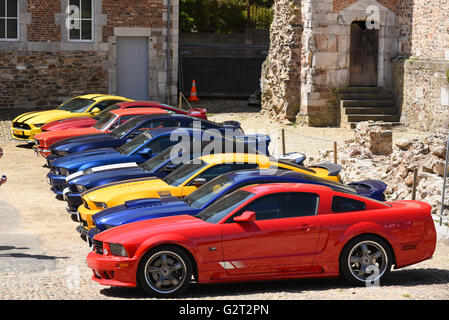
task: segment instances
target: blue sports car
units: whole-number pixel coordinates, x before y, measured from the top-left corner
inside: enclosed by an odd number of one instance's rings
[[[387,186],[382,182],[377,180],[372,180],[354,183],[349,186],[316,177],[298,172],[277,170],[251,170],[249,171],[236,171],[222,175],[210,181],[183,199],[176,197],[172,197],[134,200],[118,206],[101,211],[92,217],[96,227],[89,231],[88,237],[90,243],[94,235],[98,233],[114,227],[133,222],[176,215],[196,215],[220,198],[236,190],[246,186],[255,184],[278,183],[305,183],[329,186],[341,192],[352,193],[380,200],[384,199],[383,194]],[[357,186],[365,186],[356,190]]]
[[[140,164],[156,156],[164,150],[177,144],[183,141],[195,141],[210,140],[205,136],[207,131],[189,128],[160,128],[146,131],[139,135],[129,142],[117,148],[104,148],[84,151],[67,155],[57,159],[52,162],[51,170],[47,176],[48,183],[52,186],[52,190],[57,196],[62,197],[64,189],[67,187],[67,177],[79,171],[83,171],[91,168],[109,165]],[[220,136],[224,135],[217,132]]]
[[[209,149],[211,142],[207,141],[201,142],[201,147],[196,150],[191,140],[187,148],[181,147],[173,152],[172,148],[168,148],[156,156],[141,164],[133,163],[97,167],[74,173],[66,178],[68,186],[63,192],[64,198],[68,204],[67,211],[74,219],[78,207],[82,204],[81,194],[86,191],[96,187],[115,182],[154,176],[163,178],[185,162],[175,161],[181,157],[187,162],[206,153],[212,154],[216,151]],[[253,153],[260,152],[268,155],[268,146],[271,140],[269,136],[265,135],[250,135],[239,137],[233,139],[223,136],[222,145],[222,150],[226,150],[228,146],[235,150],[240,150],[245,153]]]
[[[239,122],[235,121],[229,121],[222,123],[218,123],[185,115],[171,114],[173,115],[148,114],[134,117],[125,123],[109,133],[92,134],[79,137],[74,137],[57,142],[50,147],[51,153],[47,158],[47,164],[51,167],[53,160],[66,155],[82,151],[100,148],[108,148],[119,147],[128,142],[145,130],[164,127],[171,127],[192,128],[196,125],[201,126],[202,130],[211,129],[216,129],[223,133],[227,130],[233,130],[236,136],[245,135]]]

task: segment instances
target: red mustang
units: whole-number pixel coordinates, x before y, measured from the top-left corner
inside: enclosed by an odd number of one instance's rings
[[[147,101],[129,101],[127,102],[118,103],[109,107],[101,113],[93,118],[89,117],[85,117],[66,119],[50,122],[42,127],[42,132],[84,128],[88,128],[94,126],[103,116],[109,112],[117,109],[138,108],[157,108],[178,114],[183,114],[207,120],[207,110],[200,108],[193,108],[189,110],[184,110],[157,102]]]
[[[76,137],[91,134],[106,133],[111,131],[133,117],[148,114],[167,114],[169,111],[157,108],[127,108],[123,109],[119,109],[110,111],[101,118],[94,126],[87,128],[82,128],[66,130],[50,131],[44,132],[34,136],[35,148],[39,153],[45,157],[50,154],[49,147],[53,144],[59,141],[73,137]]]
[[[368,284],[378,281],[389,272],[392,265],[397,269],[431,258],[436,248],[436,231],[431,215],[431,205],[417,201],[379,202],[352,194],[339,192],[325,186],[302,184],[270,184],[244,187],[221,199],[195,216],[184,215],[141,221],[113,228],[94,236],[94,251],[87,256],[88,266],[94,271],[93,280],[109,286],[143,287],[149,294],[160,297],[170,297],[178,295],[186,289],[193,278],[199,283],[250,281],[275,279],[323,277],[342,277],[354,284]]]

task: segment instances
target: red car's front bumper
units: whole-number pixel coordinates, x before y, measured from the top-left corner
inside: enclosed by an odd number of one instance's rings
[[[103,285],[109,286],[130,287],[137,287],[136,278],[138,266],[138,262],[132,258],[128,258],[112,256],[105,256],[98,254],[95,252],[91,252],[87,257],[87,261],[88,267],[92,269],[94,274],[91,279]]]

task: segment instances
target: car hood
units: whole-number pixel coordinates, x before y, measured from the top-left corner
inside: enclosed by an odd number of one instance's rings
[[[36,124],[47,123],[58,120],[69,118],[82,117],[86,115],[84,114],[74,113],[66,111],[60,110],[49,110],[45,111],[41,111],[28,113],[20,116],[14,119],[13,121],[22,123],[31,124]]]
[[[61,130],[44,132],[34,136],[34,140],[35,139],[39,141],[43,141],[49,143],[56,141],[58,141],[72,137],[83,135],[90,134],[100,133],[101,131],[95,128],[91,127],[87,128],[81,128],[69,130]]]
[[[44,131],[50,131],[65,130],[73,128],[78,128],[89,127],[94,126],[97,122],[98,121],[94,119],[89,117],[78,117],[80,118],[75,118],[59,120],[51,122],[42,127],[43,132]]]
[[[126,204],[114,207],[103,211],[93,216],[96,225],[100,230],[104,230],[105,225],[110,226],[119,226],[125,224],[139,221],[171,216],[182,215],[195,215],[201,211],[200,209],[196,209],[189,206],[177,197],[168,197],[166,198],[140,199],[126,202]]]
[[[145,178],[122,181],[101,186],[90,190],[85,193],[83,197],[93,202],[103,202],[108,203],[112,198],[116,202],[125,201],[135,199],[143,198],[143,196],[138,196],[143,193],[148,195],[152,192],[169,191],[174,188],[159,178],[153,177]]]
[[[63,157],[56,159],[52,162],[52,167],[63,167],[69,169],[79,166],[79,167],[90,162],[98,162],[105,163],[109,164],[108,160],[111,161],[119,159],[123,159],[125,161],[129,158],[121,154],[112,148],[104,148],[102,149],[88,150],[67,155]]]
[[[69,183],[73,185],[83,185],[87,187],[96,186],[100,183],[104,181],[108,181],[107,183],[132,179],[143,177],[149,177],[154,175],[150,173],[145,171],[134,163],[135,164],[129,164],[129,167],[123,168],[114,168],[93,172],[84,173],[77,177],[70,179]]]
[[[53,150],[64,151],[78,145],[83,144],[94,142],[99,142],[103,141],[114,140],[108,133],[95,133],[93,134],[88,134],[84,136],[68,138],[54,144],[51,148]]]
[[[184,230],[208,227],[212,225],[202,220],[189,215],[179,215],[177,216],[165,217],[161,218],[146,220],[127,224],[119,226],[96,235],[94,240],[111,243],[117,243],[121,244],[127,242],[136,243],[140,243],[146,240],[153,235],[173,233],[176,232],[181,232]]]

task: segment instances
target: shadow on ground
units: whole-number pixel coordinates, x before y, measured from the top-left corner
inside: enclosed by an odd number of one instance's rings
[[[271,281],[265,282],[253,282],[226,284],[191,285],[181,298],[189,299],[191,298],[195,299],[204,297],[211,298],[219,298],[225,296],[233,296],[237,297],[243,295],[279,293],[279,292],[292,293],[300,293],[339,289],[349,289],[354,287],[339,279],[301,279],[299,280]],[[407,287],[416,287],[424,285],[441,284],[449,284],[449,270],[433,269],[413,269],[394,271],[381,283],[382,287],[400,286]],[[101,294],[108,297],[137,299],[140,298],[149,298],[141,288],[127,288],[109,287],[101,290]]]

